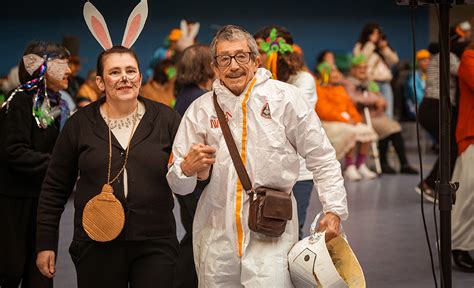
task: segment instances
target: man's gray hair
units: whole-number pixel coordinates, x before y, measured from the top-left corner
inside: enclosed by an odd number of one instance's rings
[[[226,25],[218,30],[212,41],[210,46],[213,62],[216,56],[216,47],[218,41],[232,41],[244,39],[247,40],[248,46],[252,54],[252,59],[256,59],[259,54],[258,47],[256,42],[252,35],[243,28],[235,25]]]

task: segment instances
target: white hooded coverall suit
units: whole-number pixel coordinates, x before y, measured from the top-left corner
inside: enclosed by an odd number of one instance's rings
[[[293,287],[288,270],[287,254],[298,239],[298,221],[295,201],[293,197],[293,217],[287,224],[285,232],[279,237],[268,237],[248,229],[249,198],[242,187],[229,153],[214,109],[211,91],[194,101],[184,115],[173,145],[173,160],[167,175],[167,180],[174,193],[184,195],[193,192],[197,179],[196,175],[189,177],[183,174],[180,166],[191,145],[201,143],[215,147],[217,151],[210,181],[202,193],[194,218],[193,229],[193,241],[194,257],[200,287]],[[304,99],[302,92],[292,85],[270,79],[272,73],[260,67],[242,94],[235,97],[218,79],[212,84],[220,105],[226,116],[235,141],[254,187],[266,186],[284,191],[290,191],[298,178],[299,170],[299,161],[297,153],[306,159],[307,167],[311,172],[325,212],[331,211],[344,220],[348,215],[345,189],[339,163],[336,159],[335,152],[328,139],[314,110]]]

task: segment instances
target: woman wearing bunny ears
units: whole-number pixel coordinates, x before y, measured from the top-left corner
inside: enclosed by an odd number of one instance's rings
[[[2,106],[0,113],[0,222],[2,236],[0,238],[0,287],[18,287],[21,280],[22,287],[52,287],[52,281],[41,275],[35,265],[35,247],[36,213],[41,186],[60,128],[70,114],[66,102],[62,100],[59,91],[67,88],[70,71],[68,65],[69,52],[63,47],[57,44],[41,42],[32,42],[26,48],[19,67],[20,86],[11,92],[7,100]]]
[[[84,15],[87,23],[94,36],[104,48],[97,61],[97,84],[106,96],[80,110],[67,122],[58,140],[43,185],[38,207],[37,264],[41,272],[51,279],[55,273],[55,255],[57,251],[59,219],[67,201],[76,183],[75,200],[74,235],[69,251],[76,268],[78,288],[109,287],[173,287],[175,265],[178,254],[178,245],[173,210],[174,200],[166,179],[167,167],[175,134],[180,122],[180,116],[169,107],[139,96],[142,76],[139,70],[138,58],[130,47],[134,43],[143,27],[147,13],[147,1],[141,1],[130,16],[121,46],[113,46],[103,17],[91,3],[87,2],[84,7]]]

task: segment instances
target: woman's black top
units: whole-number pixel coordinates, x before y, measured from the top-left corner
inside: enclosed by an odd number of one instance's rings
[[[49,162],[54,145],[59,134],[59,119],[45,129],[39,128],[32,113],[34,92],[20,92],[15,94],[10,103],[8,109],[4,108],[0,111],[0,194],[10,197],[38,197],[40,193],[41,187]]]
[[[68,120],[57,141],[42,188],[38,206],[37,225],[37,251],[57,250],[59,221],[67,201],[76,183],[74,203],[75,210],[74,221],[74,240],[83,241],[92,241],[85,232],[82,225],[83,208],[90,199],[99,194],[107,179],[108,155],[108,127],[100,112],[100,105],[106,100],[103,98],[85,107],[77,112]],[[123,205],[125,212],[125,226],[117,240],[145,240],[159,238],[176,238],[176,230],[173,212],[174,200],[166,179],[167,167],[171,152],[174,138],[180,122],[180,116],[170,108],[164,105],[139,96],[139,101],[143,102],[146,110],[136,129],[131,141],[127,166],[128,184],[128,195],[125,199],[123,188],[123,175],[113,184],[114,194]],[[112,178],[116,175],[123,165],[125,151],[112,135]]]

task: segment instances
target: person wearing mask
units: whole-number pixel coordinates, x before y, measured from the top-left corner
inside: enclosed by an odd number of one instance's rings
[[[0,287],[18,287],[20,281],[23,288],[33,288],[52,287],[52,281],[41,274],[35,264],[36,254],[35,244],[36,234],[36,215],[41,186],[48,166],[50,162],[51,154],[61,127],[69,115],[69,109],[66,102],[62,100],[59,92],[68,87],[68,77],[71,72],[68,66],[69,53],[65,48],[57,44],[42,42],[32,42],[26,47],[19,65],[19,79],[21,84],[14,90],[10,94],[0,111],[0,229],[2,233],[0,240]]]

